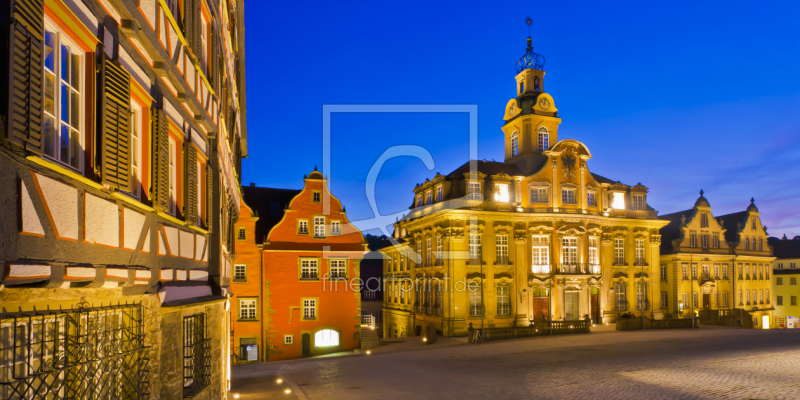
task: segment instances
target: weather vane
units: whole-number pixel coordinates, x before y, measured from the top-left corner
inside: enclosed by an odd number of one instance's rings
[[[530,28],[532,24],[532,19],[529,17],[527,17],[526,20],[526,24],[528,25],[529,33],[529,39],[531,35]]]

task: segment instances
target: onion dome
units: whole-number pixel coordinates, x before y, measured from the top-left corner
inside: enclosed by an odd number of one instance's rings
[[[710,207],[708,200],[704,197],[704,193],[702,189],[701,188],[700,195],[700,196],[695,203],[694,207]]]
[[[751,212],[758,212],[758,208],[755,206],[754,202],[754,198],[751,198],[751,204],[747,207],[746,211]]]
[[[532,21],[530,17],[525,20],[529,28],[529,37],[527,40],[527,47],[526,52],[518,61],[516,68],[517,73],[521,73],[523,70],[528,69],[544,70],[545,60],[544,56],[536,53],[533,51],[532,42],[530,35],[530,28]]]
[[[308,175],[308,179],[317,179],[321,180],[324,178],[323,177],[322,173],[317,170],[317,166],[315,165],[314,171],[313,171]]]

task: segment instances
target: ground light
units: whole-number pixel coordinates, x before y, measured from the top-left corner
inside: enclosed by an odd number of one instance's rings
[[[427,340],[427,338],[423,338],[423,342],[426,342]]]
[[[234,399],[238,399],[240,396],[241,395],[237,393],[236,392],[233,396]]]
[[[279,384],[280,384],[284,381],[280,378],[279,378],[275,381]]]
[[[288,388],[284,390],[284,393],[289,394],[292,392],[291,389]]]

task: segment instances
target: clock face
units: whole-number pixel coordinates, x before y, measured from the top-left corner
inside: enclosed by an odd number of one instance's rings
[[[516,112],[516,106],[513,104],[512,104],[509,109],[509,114],[513,114],[512,115]]]
[[[549,109],[550,105],[549,99],[543,98],[539,100],[539,105],[541,109],[546,111]]]

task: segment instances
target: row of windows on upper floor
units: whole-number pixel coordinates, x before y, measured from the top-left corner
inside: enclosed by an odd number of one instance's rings
[[[549,204],[551,200],[549,183],[536,182],[529,185],[529,201],[530,205],[541,204]],[[436,193],[435,202],[443,202],[443,186],[439,185],[432,189],[427,191],[423,194],[417,194],[415,203],[417,207],[434,204],[434,189]],[[561,186],[561,205],[578,205],[578,188],[573,186]],[[494,201],[507,203],[511,201],[510,196],[510,188],[508,183],[494,183]],[[483,200],[482,182],[469,181],[467,185],[467,200]],[[625,209],[625,193],[619,192],[611,192],[609,200],[613,209]],[[646,206],[644,194],[632,194],[632,210],[644,210]],[[592,207],[598,207],[598,191],[587,188],[586,193],[586,205]],[[515,200],[519,202],[519,197]]]
[[[579,262],[582,258],[578,238],[574,237],[563,237],[560,241],[560,261],[557,267],[560,273],[599,273],[600,257],[599,259],[598,237],[589,236],[588,241],[588,251],[585,257],[585,262]],[[551,272],[551,250],[550,237],[546,235],[532,235],[531,240],[531,264],[533,273],[547,274]],[[421,241],[416,242],[416,256],[420,257],[419,265],[427,267],[443,265],[444,258],[450,256],[443,251],[443,245],[441,236],[437,236],[434,248],[432,238],[425,238],[424,250]],[[408,250],[400,254],[394,255],[386,264],[386,272],[392,272],[409,270],[413,267],[411,259],[416,257],[412,251]],[[509,235],[495,235],[494,247],[495,251],[494,265],[509,265]],[[468,261],[472,263],[484,262],[482,236],[478,234],[469,234]],[[614,242],[613,265],[626,266],[625,238],[616,238]],[[639,266],[647,265],[645,239],[634,239],[634,265]]]
[[[316,258],[300,258],[300,268],[298,276],[298,280],[320,280],[320,259]],[[349,258],[333,258],[328,260],[328,272],[324,277],[325,279],[334,280],[347,279],[347,270]],[[246,283],[248,278],[247,264],[235,264],[233,274],[233,283]]]
[[[550,135],[548,129],[543,126],[538,129],[538,135],[537,150],[541,153],[549,149],[550,143],[549,137]],[[520,144],[519,143],[519,135],[516,131],[512,133],[510,140],[511,150],[511,157],[519,155]]]
[[[797,266],[796,262],[791,262],[787,264],[789,264],[789,268],[793,269],[797,267]],[[777,268],[779,269],[783,269],[784,267],[784,263],[782,262],[778,262],[777,264]]]
[[[716,233],[711,235],[707,234],[700,234],[700,248],[709,248],[720,249],[720,239],[719,234]],[[751,238],[748,236],[743,237],[745,248],[744,250],[763,251],[763,238]],[[689,247],[698,247],[697,233],[692,232],[690,235],[690,240]],[[711,237],[711,248],[709,245],[709,237]]]
[[[759,264],[739,263],[739,267],[737,279],[758,281],[759,280],[768,281],[770,278],[769,266],[765,264]],[[699,279],[705,280],[716,279],[729,280],[728,269],[728,265],[724,263],[721,267],[722,275],[720,275],[720,264],[714,264],[713,267],[709,264],[701,264],[702,271]],[[698,264],[691,264],[691,271],[688,264],[682,262],[681,267],[681,280],[698,280]],[[666,266],[661,266],[661,271],[662,281],[666,281],[667,277],[667,271]]]
[[[776,280],[776,286],[780,286],[784,285],[784,278],[782,277],[777,277]],[[797,277],[789,277],[789,285],[793,285],[791,286],[797,285]]]

